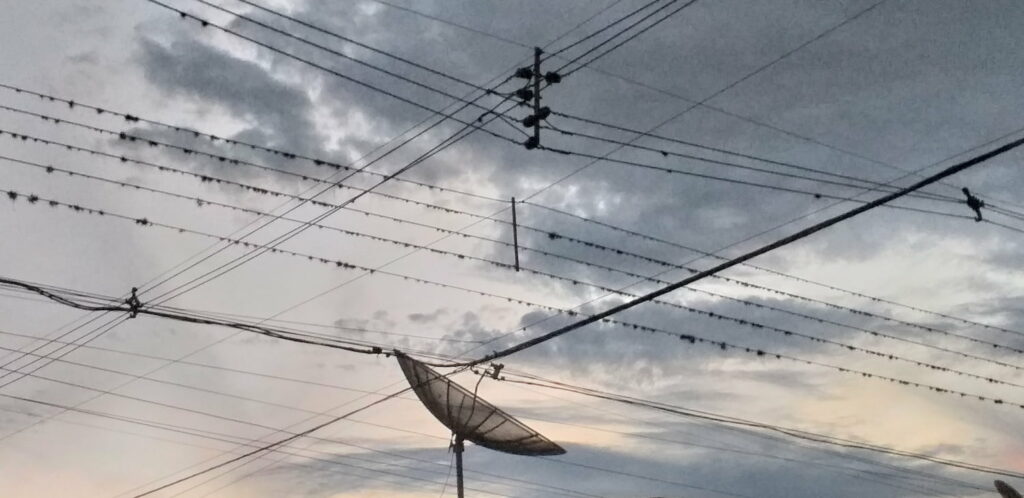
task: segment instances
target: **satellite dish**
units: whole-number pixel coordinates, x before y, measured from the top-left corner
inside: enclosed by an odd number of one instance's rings
[[[530,456],[544,456],[565,454],[566,450],[492,404],[478,398],[476,394],[455,383],[422,363],[402,354],[397,354],[397,359],[414,392],[430,412],[443,424],[451,430],[455,438],[454,450],[456,455],[457,469],[458,497],[463,497],[462,459],[463,441],[468,440],[480,446],[506,453]]]
[[[994,483],[996,489],[1000,494],[1004,498],[1022,498],[1022,495],[1019,493],[1012,487],[1003,481],[999,480],[995,480]]]

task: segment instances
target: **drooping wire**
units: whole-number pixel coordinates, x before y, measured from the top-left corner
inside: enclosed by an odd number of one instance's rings
[[[1009,143],[942,170],[896,192],[885,195],[875,200],[822,221],[804,229],[736,257],[713,267],[624,303],[614,306],[592,316],[531,339],[489,354],[478,360],[459,364],[469,366],[504,357],[538,345],[646,302],[703,279],[727,269],[804,238],[919,189],[1024,145],[1024,138],[1019,138]]]
[[[981,376],[870,349],[858,347],[819,337],[763,324],[752,320],[742,319],[666,301],[654,300],[659,304],[717,319],[730,321],[752,328],[834,345],[842,348],[892,360],[907,361],[917,366],[958,374],[992,383],[1012,385],[1016,384],[1003,382],[988,376]],[[771,310],[819,323],[841,327],[878,337],[911,344],[1023,371],[1024,367],[910,339],[787,310],[773,306],[746,300],[729,297],[716,292],[687,288],[692,291],[750,306]],[[526,267],[520,266],[521,271],[574,285],[583,285],[607,292],[628,297],[636,295],[612,288]],[[228,208],[262,216],[268,214],[260,211],[172,193],[117,181],[105,180],[118,185],[178,197],[197,202],[200,206],[209,205]],[[317,224],[316,227],[338,232],[345,235],[363,238],[408,248],[427,249],[423,246],[331,226]],[[435,254],[448,256],[461,260],[477,261],[508,270],[515,270],[512,265],[489,259],[446,250],[430,249]],[[594,264],[538,250],[542,254],[584,264],[663,285],[671,282],[605,266]],[[0,159],[33,166],[38,168],[91,178],[95,177],[48,166],[10,158],[0,155]],[[993,347],[1023,353],[1022,350],[957,334],[947,333],[952,336]],[[302,223],[298,220],[283,218],[287,220]],[[522,250],[533,250],[523,245]]]
[[[824,444],[876,452],[899,457],[917,459],[940,465],[958,468],[971,471],[1017,478],[1024,478],[1024,474],[1014,471],[906,451],[869,443],[820,434],[773,424],[752,421],[684,407],[578,386],[527,374],[520,376],[531,380],[526,381],[506,378],[505,382],[516,382],[543,388],[554,389],[606,400],[712,422],[773,431],[777,432],[786,436]]]
[[[708,339],[692,334],[682,334],[604,317],[601,322],[616,324],[632,330],[665,334],[692,343],[706,343],[717,346],[724,350],[732,349],[739,350],[761,357],[773,357],[825,368],[869,378],[875,378],[907,386],[927,389],[938,393],[953,394],[981,401],[990,401],[996,404],[1006,404],[1023,408],[1024,405],[984,396],[891,377],[799,358],[749,347],[738,346],[726,342]],[[347,351],[378,355],[385,353],[380,347],[366,348],[359,348],[298,337],[289,333],[256,324],[242,323],[223,319],[164,311],[156,308],[143,308],[139,313],[175,320],[180,320],[192,323],[222,326],[305,344],[326,346]],[[488,293],[388,272],[377,273],[394,275],[408,281],[427,283],[437,286],[470,292],[478,295],[503,298],[510,302],[557,311],[556,308]],[[0,277],[0,285],[14,286],[35,292],[46,297],[60,296],[37,285]],[[128,309],[120,305],[95,306],[85,305],[63,298],[56,301],[81,309],[122,311]],[[469,368],[469,363],[478,364],[484,360],[456,362],[447,361],[439,363],[423,361],[429,365]],[[493,356],[506,352],[508,348],[487,356]],[[580,315],[580,313],[569,311],[568,316]],[[158,223],[146,222],[155,226],[162,226]],[[589,315],[590,319],[600,315]]]
[[[1017,350],[1009,347],[936,328],[896,319],[861,310],[836,305],[831,303],[754,284],[741,280],[718,276],[712,276],[714,278],[745,287],[763,290],[778,295],[853,313],[858,315],[874,317],[902,325],[913,327],[928,332],[954,337],[996,348]],[[233,206],[192,196],[182,196],[164,191],[118,181],[101,179],[121,186],[154,192],[195,201],[199,206],[208,205],[235,209],[252,214],[263,215],[268,214],[261,211]],[[163,170],[170,170],[192,175],[203,180],[236,185],[254,192],[275,195],[291,196],[303,200],[308,199],[257,187],[253,187],[235,182],[173,169],[165,166],[133,160],[123,156],[119,156],[122,161],[136,162]],[[666,281],[589,262],[523,246],[522,250],[536,252],[544,256],[555,257],[596,268],[662,284],[668,283]],[[755,305],[761,308],[777,310],[795,316],[801,316],[823,323],[828,323],[848,328],[857,329],[837,322],[811,317],[762,304],[752,303],[711,292],[691,288],[692,292],[700,292],[717,297]],[[341,229],[314,223],[313,226],[324,228],[352,236],[368,237],[375,240],[407,247],[414,247],[418,249],[426,249],[426,247]],[[100,179],[91,175],[86,175],[62,169],[3,156],[1,159],[35,167],[50,172],[58,171],[68,174],[93,179]],[[591,242],[537,230],[553,239],[566,239],[586,246],[623,254],[636,255],[629,252],[603,246]],[[28,138],[34,141],[61,146],[70,150],[81,150],[114,158],[118,156],[89,149],[85,149],[20,134],[21,139]],[[652,258],[638,256],[645,260],[669,268],[683,269],[691,273],[697,273],[696,269]],[[457,234],[457,232],[435,226],[412,222],[390,217],[384,217],[400,223],[409,223],[427,227],[444,233]],[[510,268],[510,266],[500,262],[473,257],[472,259],[505,268]],[[443,254],[465,259],[466,255],[437,250],[431,250],[437,254]],[[478,236],[471,237],[509,246],[508,243]],[[310,201],[315,205],[325,207],[336,207],[337,205],[316,201]],[[876,336],[894,338],[887,334],[858,329]],[[558,277],[527,268],[526,271],[547,277]],[[451,211],[450,209],[424,203],[412,201],[424,206]],[[991,360],[959,352],[954,352],[959,355],[987,361]],[[581,283],[573,279],[561,279],[576,286]],[[301,223],[306,222],[282,216],[278,218]],[[362,210],[353,210],[367,215],[382,216]],[[525,200],[527,204],[543,207]],[[523,224],[522,228],[536,230]],[[1003,366],[1018,367],[999,362]],[[558,210],[553,210],[560,213],[569,214]],[[17,137],[17,134],[10,134]]]
[[[26,135],[19,135],[15,133],[11,133],[12,137],[24,140],[29,139],[41,143],[60,146],[72,150],[87,152],[94,154],[98,154],[113,158],[117,158],[142,165],[155,167],[163,171],[172,171],[197,177],[205,181],[211,181],[239,186],[249,191],[257,193],[267,193],[267,189],[259,187],[251,187],[228,180],[220,179],[154,164],[142,161],[134,160],[125,156],[118,156],[90,149],[77,147],[64,143],[54,142]],[[688,250],[701,252],[696,249],[690,247],[684,246],[662,239],[653,237],[631,230],[625,229],[570,213],[552,208],[526,200],[521,203],[528,204],[589,222],[598,224],[631,235],[638,236],[645,239],[668,244]],[[642,256],[632,252],[614,248],[610,248],[594,243],[552,233],[548,234],[554,239],[562,239],[599,249],[609,251],[613,251],[618,254],[624,254],[644,260],[665,266],[672,266],[672,264],[652,258]],[[95,131],[100,131],[111,134],[117,134],[120,138],[133,141],[145,139],[108,130],[104,130],[73,122],[63,121],[55,117],[29,113],[53,124],[68,123],[78,126],[82,126]],[[476,216],[475,214],[422,202],[399,197],[388,194],[376,193],[372,194],[396,199],[405,202],[412,202],[422,206],[447,212]],[[215,158],[222,162],[229,161],[236,164],[238,161],[224,156],[210,155],[211,158]],[[14,89],[19,93],[23,91],[42,97],[53,101],[54,97],[46,95],[34,93],[28,90],[20,89]],[[1005,329],[979,324],[976,322],[964,321],[966,323],[984,326],[991,329],[1000,330],[1006,332],[1012,332]],[[304,175],[300,175],[282,170],[268,168],[273,171],[279,171],[289,174],[300,176],[305,179],[310,179]],[[431,189],[450,190],[445,188],[427,184],[421,185]],[[192,149],[182,148],[178,149],[187,154],[193,153]],[[481,197],[468,192],[456,191],[460,194]],[[254,163],[245,163],[253,166],[265,168],[265,166]],[[150,141],[149,144],[166,145],[172,147],[177,147]],[[525,225],[521,227],[530,230],[536,230],[533,228]],[[269,192],[274,195],[288,195],[288,194]],[[874,300],[879,301],[879,299],[861,295],[859,297],[867,297]],[[834,287],[829,287],[835,290],[850,292]],[[789,295],[786,297],[795,297],[806,300],[799,296]],[[217,137],[210,136],[211,140],[217,141]],[[503,223],[503,220],[493,219],[499,223]],[[775,292],[771,289],[761,288],[770,292]],[[98,112],[103,112],[100,108],[96,108]],[[777,272],[773,272],[784,276],[788,276]],[[84,104],[77,104],[83,106],[90,107]],[[74,108],[70,101],[66,101]],[[125,115],[127,120],[129,115]],[[176,130],[181,128],[174,127]],[[890,302],[890,304],[899,304],[895,303]],[[399,182],[403,179],[397,179]],[[819,303],[824,304],[828,305],[828,303]],[[963,321],[963,319],[957,319]]]

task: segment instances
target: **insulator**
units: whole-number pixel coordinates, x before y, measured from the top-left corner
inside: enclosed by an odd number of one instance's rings
[[[524,141],[524,145],[526,149],[531,150],[537,148],[539,144],[539,140],[535,137],[529,137]]]
[[[543,120],[548,118],[551,114],[551,111],[549,107],[541,107],[536,115],[539,120]]]
[[[562,79],[561,75],[555,72],[548,71],[544,76],[545,81],[550,84],[561,83]]]
[[[524,88],[516,90],[515,95],[522,100],[527,101],[532,100],[534,96],[534,93],[531,89]]]
[[[537,125],[539,121],[536,115],[532,115],[525,117],[522,121],[523,125],[528,128],[531,128]]]
[[[532,79],[534,74],[531,68],[527,67],[522,67],[517,69],[514,76],[518,78],[528,79]]]

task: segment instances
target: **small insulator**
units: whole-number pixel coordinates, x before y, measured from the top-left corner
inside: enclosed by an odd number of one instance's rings
[[[545,81],[550,84],[561,83],[562,79],[561,75],[555,72],[548,71],[544,76]]]
[[[374,354],[378,354],[378,355],[383,353],[383,351],[381,347],[373,346],[371,350],[372,353]]]
[[[535,137],[531,136],[525,140],[524,145],[526,149],[531,150],[536,149],[539,145],[539,140]]]
[[[537,115],[529,115],[522,120],[523,125],[528,128],[531,128],[538,124],[539,121]]]
[[[527,101],[532,100],[534,96],[534,92],[529,89],[524,88],[516,90],[515,95],[522,100]]]
[[[551,111],[549,107],[543,107],[541,108],[540,108],[537,114],[537,118],[541,120],[547,119],[551,114]]]
[[[527,67],[522,67],[517,69],[514,76],[518,78],[528,79],[532,79],[534,74],[531,68]]]

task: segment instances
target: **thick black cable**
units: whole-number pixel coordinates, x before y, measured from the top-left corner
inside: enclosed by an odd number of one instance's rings
[[[1024,144],[1024,138],[1020,138],[1000,147],[940,171],[896,192],[881,197],[875,200],[818,223],[795,233],[679,281],[632,300],[532,339],[487,355],[477,360],[460,363],[456,366],[470,366],[498,359],[532,347],[641,304],[685,286],[806,237],[898,198],[923,187],[960,172],[1018,147]]]

